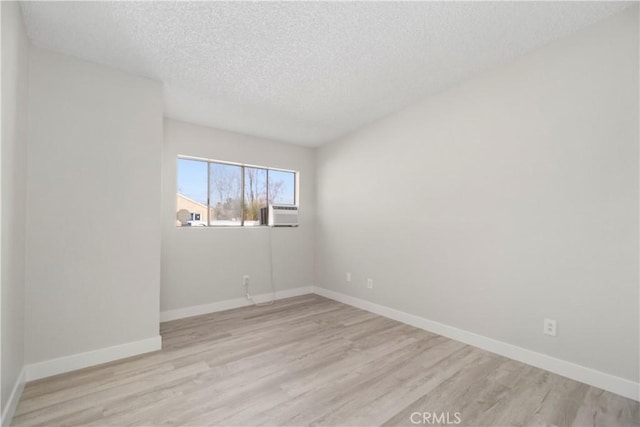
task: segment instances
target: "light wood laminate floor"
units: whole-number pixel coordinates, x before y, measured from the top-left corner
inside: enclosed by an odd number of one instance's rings
[[[426,414],[430,422],[449,412],[449,422],[457,422],[456,411],[462,425],[520,426],[524,425],[639,426],[639,403],[461,343],[314,295],[307,295],[279,301],[270,306],[250,307],[162,323],[163,347],[161,351],[37,381],[27,384],[13,420],[15,426],[43,425],[48,426],[79,425],[111,426],[140,425],[412,425]]]

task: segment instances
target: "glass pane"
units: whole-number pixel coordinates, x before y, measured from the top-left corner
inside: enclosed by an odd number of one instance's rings
[[[176,226],[207,226],[207,163],[202,161],[183,159],[177,159],[177,203]]]
[[[210,225],[220,226],[237,225],[241,225],[242,205],[241,191],[242,179],[242,169],[240,166],[216,163],[210,163],[210,194],[211,212]]]
[[[269,203],[274,204],[295,204],[295,173],[275,170],[268,170],[269,178]]]
[[[260,225],[260,209],[267,206],[267,170],[257,168],[245,167],[245,175],[244,182],[245,188],[244,199],[245,203],[244,216],[245,221],[244,225],[249,226]]]

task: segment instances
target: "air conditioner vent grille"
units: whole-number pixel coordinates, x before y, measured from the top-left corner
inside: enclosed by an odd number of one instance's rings
[[[298,218],[298,206],[294,205],[269,205],[268,208],[263,208],[266,215],[261,215],[263,223],[276,227],[281,226],[295,227],[299,225]]]

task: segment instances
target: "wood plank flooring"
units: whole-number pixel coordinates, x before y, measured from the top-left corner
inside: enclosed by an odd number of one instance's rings
[[[307,295],[279,301],[269,306],[244,308],[162,323],[163,349],[157,352],[32,382],[26,386],[13,420],[14,426],[116,426],[135,425],[158,426],[183,425],[201,426],[228,425],[362,425],[433,425],[459,422],[465,426],[521,426],[525,425],[590,426],[640,426],[639,403],[449,339],[315,295]]]

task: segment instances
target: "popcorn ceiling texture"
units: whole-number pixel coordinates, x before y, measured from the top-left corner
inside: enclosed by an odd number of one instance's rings
[[[170,117],[224,129],[305,145],[318,145],[336,138],[454,84],[621,10],[630,4],[610,2],[394,2],[288,2],[284,3],[242,2],[22,2],[22,8],[29,37],[37,45],[162,81],[165,85],[165,114]]]

